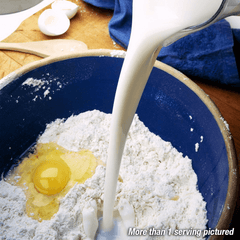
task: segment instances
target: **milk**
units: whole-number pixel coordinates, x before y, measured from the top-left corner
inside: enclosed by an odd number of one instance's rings
[[[132,30],[128,48],[121,72],[114,101],[113,112],[110,133],[110,141],[106,173],[104,199],[103,219],[102,230],[109,231],[113,226],[113,210],[117,183],[122,156],[126,139],[131,123],[147,81],[152,69],[157,56],[163,45],[165,40],[179,31],[188,27],[200,24],[206,21],[214,15],[221,4],[222,0],[133,0],[133,13]]]

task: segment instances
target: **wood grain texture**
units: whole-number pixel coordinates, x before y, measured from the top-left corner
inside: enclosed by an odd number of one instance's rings
[[[69,30],[64,34],[60,36],[54,37],[50,37],[45,35],[39,30],[38,25],[38,18],[42,12],[51,7],[49,6],[36,13],[21,23],[21,24],[15,32],[2,41],[11,43],[18,42],[26,42],[46,40],[53,39],[73,39],[81,41],[87,44],[89,49],[98,49],[102,48],[111,49],[121,50],[123,48],[115,43],[110,37],[108,31],[108,24],[114,11],[97,8],[80,0],[73,0],[71,1],[79,5],[79,10],[75,17],[71,20],[71,24]],[[11,51],[7,51],[3,50],[5,51],[0,51],[0,79],[22,66],[27,64],[41,59],[42,58],[29,54],[22,53]]]
[[[216,86],[205,83],[202,82],[198,80],[199,81],[194,81],[206,92],[204,93],[208,94],[213,101],[217,106],[223,117],[225,119],[229,126],[230,131],[232,135],[234,142],[239,165],[240,167],[240,95],[239,91],[235,90],[224,89],[224,87],[222,86]]]

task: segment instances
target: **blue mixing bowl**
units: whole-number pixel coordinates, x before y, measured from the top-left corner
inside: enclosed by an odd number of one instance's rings
[[[51,122],[58,118],[67,118],[73,114],[77,114],[89,110],[97,109],[107,113],[111,113],[118,79],[123,61],[122,57],[111,57],[112,52],[108,50],[100,50],[98,51],[88,51],[84,53],[45,59],[35,63],[27,65],[4,79],[7,84],[0,91],[0,172],[6,174],[11,167],[16,164],[23,154],[36,143],[38,136],[45,130],[46,124]],[[208,228],[228,229],[234,209],[237,193],[237,179],[238,169],[236,157],[230,134],[217,108],[207,95],[183,74],[164,64],[157,62],[151,74],[137,110],[140,120],[153,132],[166,141],[170,141],[175,148],[192,159],[193,167],[198,177],[198,186],[207,204]],[[29,78],[45,81],[46,89],[27,86],[22,84]],[[195,148],[195,143],[199,143],[199,149]],[[201,136],[204,137],[201,143]],[[45,91],[49,88],[49,93]]]

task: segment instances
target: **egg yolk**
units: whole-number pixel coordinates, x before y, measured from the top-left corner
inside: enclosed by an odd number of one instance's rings
[[[40,164],[36,169],[33,175],[33,182],[35,187],[38,191],[39,192],[46,195],[53,195],[58,193],[62,191],[63,189],[67,184],[70,179],[71,172],[67,164],[63,161],[59,159],[60,160],[53,160],[51,159],[50,161],[46,161]]]
[[[52,142],[48,143],[35,145],[35,151],[26,156],[23,160],[9,177],[8,182],[14,182],[15,176],[20,177],[16,184],[21,187],[25,192],[27,200],[26,205],[26,212],[29,217],[39,221],[51,219],[54,214],[58,212],[60,201],[76,183],[84,183],[88,178],[92,177],[98,164],[102,164],[94,155],[90,150],[84,149],[77,152],[68,151],[55,143]]]

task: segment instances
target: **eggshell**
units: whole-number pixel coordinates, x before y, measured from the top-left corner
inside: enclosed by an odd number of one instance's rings
[[[64,0],[56,0],[56,1],[52,3],[51,8],[52,6],[52,9],[56,10],[60,10],[64,12],[67,16],[69,19],[73,18],[76,14],[79,8],[80,7],[76,4],[72,2]]]
[[[51,9],[47,9],[41,14],[38,20],[38,26],[42,33],[49,36],[56,36],[61,35],[67,31],[70,25],[70,21],[66,15],[66,14],[61,11],[59,11]]]

